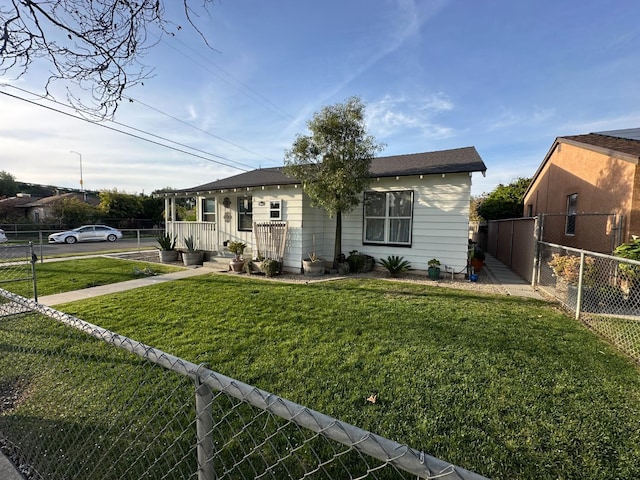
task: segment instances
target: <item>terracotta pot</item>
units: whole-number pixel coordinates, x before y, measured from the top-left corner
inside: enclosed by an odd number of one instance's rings
[[[471,266],[473,267],[473,271],[476,273],[482,272],[481,271],[484,264],[484,261],[477,258],[472,258],[471,261]]]
[[[245,261],[244,259],[239,259],[235,258],[230,261],[230,267],[232,271],[237,273],[242,272],[244,267]]]

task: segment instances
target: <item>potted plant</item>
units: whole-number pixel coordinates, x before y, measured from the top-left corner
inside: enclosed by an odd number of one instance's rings
[[[387,269],[391,277],[396,278],[402,273],[407,271],[411,269],[411,265],[409,261],[403,259],[403,257],[394,255],[388,257],[385,259],[381,258],[379,261],[380,264]]]
[[[188,237],[184,238],[185,245],[187,250],[182,252],[182,256],[183,262],[185,266],[196,265],[201,265],[203,262],[204,252],[196,249],[195,246],[195,242],[192,235]]]
[[[311,276],[317,276],[325,274],[325,264],[323,260],[314,252],[309,254],[308,258],[302,261],[304,275]]]
[[[234,254],[234,258],[230,262],[230,269],[234,272],[242,272],[244,267],[245,261],[242,256],[247,246],[246,244],[240,241],[234,241],[229,243],[227,248],[230,252]]]
[[[428,261],[428,277],[431,279],[436,280],[440,278],[440,275],[441,271],[440,266],[441,264],[439,260],[435,258],[432,258],[432,259]]]
[[[473,273],[480,273],[484,264],[485,257],[485,253],[482,249],[475,247],[470,253],[470,264],[473,269]]]
[[[566,304],[573,308],[576,308],[577,294],[577,288],[579,280],[581,257],[577,255],[562,255],[555,252],[548,264],[552,269],[557,279],[556,286],[557,292],[566,298]],[[582,284],[585,289],[592,287],[596,270],[594,257],[585,257],[585,264],[583,268],[583,280]]]
[[[266,259],[262,261],[260,269],[264,273],[266,277],[272,277],[280,272],[280,263],[276,260],[270,258],[266,258]]]
[[[174,262],[178,260],[178,252],[175,248],[176,244],[176,237],[172,237],[166,232],[156,237],[156,239],[159,245],[158,247],[160,261],[164,263]]]

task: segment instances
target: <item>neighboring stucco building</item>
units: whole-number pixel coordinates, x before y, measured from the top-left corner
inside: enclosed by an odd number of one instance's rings
[[[410,261],[415,269],[426,270],[428,259],[438,258],[443,265],[457,272],[465,272],[467,257],[471,177],[473,172],[486,172],[486,166],[473,146],[451,150],[376,158],[372,162],[370,187],[361,197],[367,200],[367,207],[362,203],[353,211],[343,215],[342,232],[342,248],[345,255],[354,249],[379,259],[396,254]],[[165,210],[168,214],[167,232],[177,237],[179,245],[184,245],[184,238],[192,234],[198,247],[212,255],[224,254],[228,241],[244,241],[251,250],[255,248],[254,223],[274,221],[287,223],[287,236],[283,267],[289,271],[299,271],[303,259],[315,248],[316,253],[328,260],[333,258],[335,219],[330,219],[324,210],[313,207],[299,180],[284,175],[281,167],[256,170],[195,187],[157,195],[165,199]],[[197,197],[197,222],[175,222],[175,198]]]
[[[640,129],[623,130],[562,137],[556,139],[534,176],[524,198],[524,216],[538,216],[544,214],[559,214],[549,216],[544,226],[546,238],[558,243],[594,251],[610,251],[614,243],[626,242],[632,234],[640,234],[640,173],[638,166],[640,155]]]

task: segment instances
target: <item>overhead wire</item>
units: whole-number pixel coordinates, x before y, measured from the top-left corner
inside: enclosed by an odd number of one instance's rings
[[[203,151],[142,130],[114,121],[109,121],[130,129],[186,148],[203,153],[211,157],[218,158],[219,160],[214,160],[205,156],[175,147],[123,130],[100,123],[92,122],[86,118],[69,113],[13,94],[0,90],[0,94],[67,116],[112,131],[119,133],[153,144],[213,163],[243,171],[247,171],[253,168],[223,156]],[[1,84],[36,96],[38,95],[23,89],[7,84]],[[68,106],[59,102],[52,100],[48,101],[67,107]],[[220,161],[221,160],[228,162],[235,163],[242,166],[238,166]]]

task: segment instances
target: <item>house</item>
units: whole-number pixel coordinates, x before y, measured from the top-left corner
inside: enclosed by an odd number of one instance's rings
[[[628,240],[632,234],[640,234],[640,170],[638,164],[640,157],[640,128],[560,137],[556,139],[533,177],[524,199],[524,216],[544,216],[543,239],[549,242],[608,254],[620,243]]]
[[[89,194],[85,192],[70,192],[37,199],[23,204],[19,207],[25,210],[25,217],[30,218],[33,223],[41,223],[50,220],[53,216],[53,207],[60,202],[65,200],[74,199],[87,203],[92,206],[96,206],[100,203],[100,199],[94,194]]]
[[[362,202],[352,211],[342,216],[342,248],[345,255],[354,250],[370,255],[377,259],[398,254],[410,261],[414,269],[426,270],[428,259],[437,258],[449,271],[464,272],[467,260],[470,196],[472,172],[486,172],[486,166],[473,146],[449,150],[374,158],[371,167],[371,182],[368,190],[362,193]],[[284,246],[283,267],[285,271],[299,272],[302,260],[314,251],[322,258],[332,259],[335,234],[335,219],[330,219],[324,210],[313,207],[299,180],[285,175],[282,167],[255,170],[187,189],[157,194],[165,199],[166,229],[183,247],[185,238],[193,236],[199,249],[205,250],[212,256],[225,254],[225,247],[231,241],[243,241],[255,254],[259,240],[253,226],[278,223],[286,224],[286,242]],[[194,196],[197,200],[197,222],[176,222],[176,198]]]

